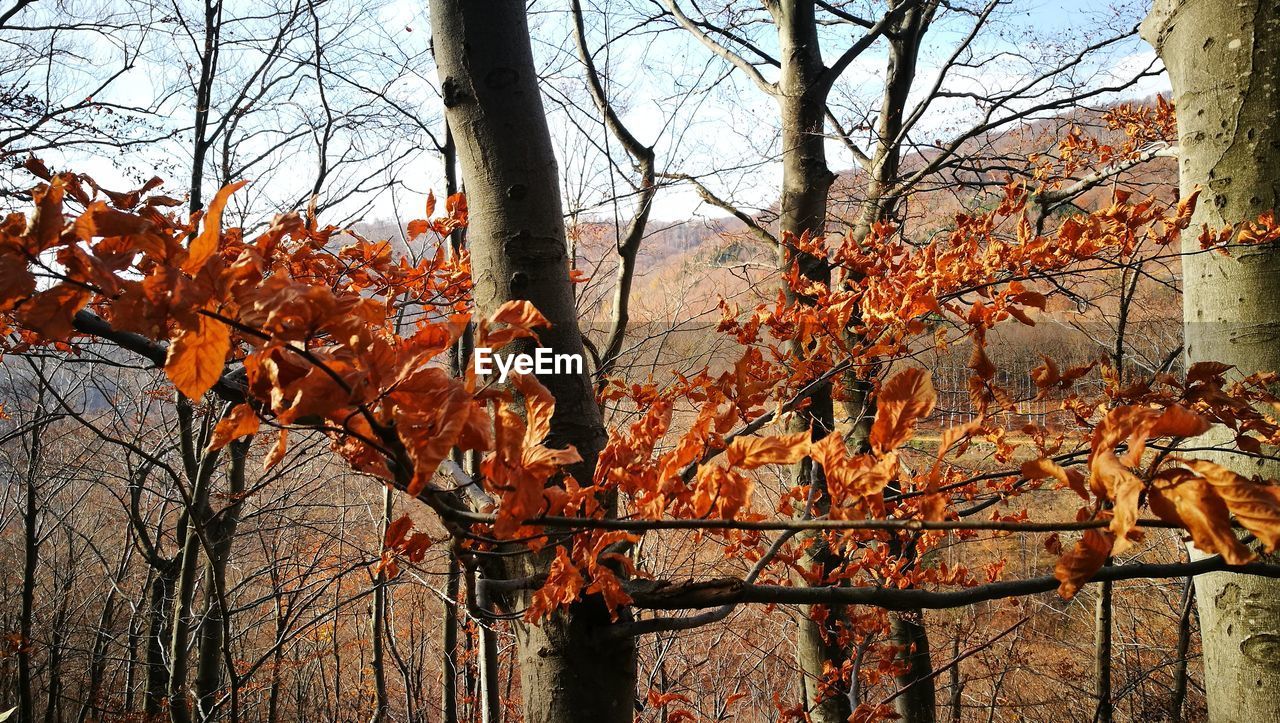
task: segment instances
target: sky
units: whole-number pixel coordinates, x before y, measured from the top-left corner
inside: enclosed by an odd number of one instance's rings
[[[588,42],[607,77],[608,94],[635,135],[656,148],[660,171],[696,175],[720,195],[748,208],[765,207],[776,198],[782,171],[776,159],[778,130],[775,102],[682,30],[665,25],[660,33],[637,22],[658,5],[651,0],[599,0],[587,3]],[[530,6],[532,32],[552,135],[560,157],[562,189],[567,209],[592,217],[627,217],[629,164],[606,162],[606,149],[623,158],[600,126],[587,95],[563,1],[534,0]],[[1112,3],[1083,0],[1007,0],[973,46],[974,68],[949,74],[941,87],[955,94],[992,92],[1017,86],[1045,64],[1117,30],[1132,28],[1145,12],[1145,3]],[[331,44],[325,51],[345,78],[379,89],[425,125],[440,129],[435,73],[428,56],[430,28],[424,0],[377,0],[367,3],[339,3]],[[183,84],[189,59],[181,32],[171,24],[136,41],[147,49],[108,91],[111,101],[127,105],[153,105],[165,109],[149,122],[179,134],[146,150],[106,155],[97,149],[52,155],[55,160],[122,187],[153,172],[183,184],[190,140],[176,130],[189,125],[189,101],[173,90]],[[428,190],[443,191],[443,171],[426,135],[387,127],[362,127],[359,102],[347,109],[353,144],[372,159],[342,168],[346,181],[374,172],[381,156],[397,156],[397,188],[336,207],[341,218],[362,212],[376,219],[415,218]],[[849,126],[876,109],[886,61],[883,44],[877,44],[849,67],[831,96],[835,112]],[[1133,36],[1100,52],[1075,68],[1069,80],[1081,86],[1112,85],[1152,67],[1155,53]],[[918,102],[969,27],[968,18],[952,16],[938,20],[922,53],[913,101]],[[981,111],[966,97],[935,102],[914,133],[917,140],[945,139],[972,123]],[[660,221],[723,216],[686,186],[660,191],[653,216]],[[304,198],[306,189],[290,183],[310,176],[317,164],[309,152],[300,152],[278,163],[269,186],[278,199]],[[303,88],[261,123],[279,137],[319,104]],[[1094,103],[1149,96],[1167,89],[1164,75],[1153,75]],[[824,56],[830,61],[862,30],[838,25],[823,32]],[[86,42],[107,68],[130,40],[100,35]],[[252,65],[252,56],[228,54],[223,80],[241,79]],[[828,142],[829,166],[838,172],[855,163],[840,143]],[[743,31],[769,53],[777,47],[769,28],[759,24]],[[68,0],[68,5],[87,15],[107,3]],[[1024,102],[1043,99],[1061,91],[1044,82]],[[157,11],[131,0],[112,7],[140,13]],[[80,69],[82,86],[102,71]],[[883,12],[882,5],[867,0],[864,13]],[[270,194],[262,179],[250,179],[264,196]],[[734,8],[757,8],[754,2],[738,2]],[[727,4],[702,2],[706,10]],[[70,67],[62,71],[72,87]]]

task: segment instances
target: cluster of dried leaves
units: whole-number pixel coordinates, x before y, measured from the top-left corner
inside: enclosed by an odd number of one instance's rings
[[[1141,244],[1166,247],[1186,228],[1195,198],[1171,209],[1118,194],[1109,207],[1066,220],[1052,234],[1038,234],[1028,218],[1029,189],[1010,183],[999,206],[985,214],[957,216],[953,227],[926,241],[910,242],[884,223],[865,240],[785,239],[838,271],[830,285],[789,274],[792,294],[744,313],[726,303],[720,331],[735,337],[744,350],[732,368],[646,384],[610,383],[602,397],[644,410],[630,426],[613,430],[589,480],[577,480],[564,469],[582,460],[576,450],[546,447],[555,400],[534,377],[516,376],[509,390],[451,374],[443,359],[466,328],[471,316],[469,259],[440,242],[434,255],[413,263],[385,243],[319,224],[312,213],[279,215],[252,238],[222,222],[238,183],[220,190],[205,212],[185,216],[170,209],[179,202],[156,193],[157,180],[129,193],[108,192],[83,175],[54,173],[32,163],[43,182],[33,190],[34,212],[10,214],[0,226],[0,311],[9,353],[44,344],[73,354],[84,337],[96,334],[120,344],[154,344],[177,393],[198,401],[213,389],[229,403],[210,444],[213,449],[271,427],[278,436],[264,462],[270,467],[284,456],[291,427],[322,431],[353,468],[392,483],[437,510],[465,546],[547,545],[540,517],[601,517],[605,496],[620,493],[635,520],[708,519],[745,521],[812,513],[811,489],[799,487],[766,506],[755,495],[758,469],[811,459],[823,469],[825,514],[833,520],[956,518],[950,500],[1052,482],[1084,499],[1076,519],[1108,521],[1063,554],[1056,571],[1067,596],[1141,533],[1141,508],[1187,531],[1200,549],[1239,564],[1254,556],[1238,533],[1243,528],[1271,551],[1280,537],[1280,496],[1272,482],[1240,476],[1212,462],[1174,453],[1178,440],[1225,428],[1231,447],[1249,453],[1280,441],[1268,375],[1229,381],[1229,367],[1199,364],[1181,380],[1166,374],[1124,387],[1104,362],[1062,371],[1049,359],[1033,373],[1042,394],[1066,394],[1063,403],[1089,431],[1077,436],[1029,425],[1018,450],[1000,418],[1016,406],[985,352],[986,333],[1007,319],[1029,324],[1047,302],[1034,281],[1106,254],[1130,254]],[[864,446],[852,448],[840,432],[755,433],[803,408],[814,385],[845,372],[869,378],[941,328],[940,319],[963,331],[973,349],[969,390],[980,416],[943,434],[929,465],[910,470],[901,457],[918,423],[932,413],[937,397],[926,371],[906,365],[878,386],[876,416]],[[881,544],[899,532],[846,529],[826,536],[848,563],[822,572],[804,561],[806,540],[778,552],[771,576],[814,584],[978,585],[968,570],[906,564]],[[584,594],[600,594],[613,610],[631,601],[619,575],[637,573],[612,547],[630,534],[584,526],[555,550],[551,571],[526,615],[534,620]],[[454,449],[484,452],[477,482],[490,500],[488,522],[455,524],[446,498],[456,491],[436,480],[437,467]],[[477,325],[477,344],[496,348],[535,335],[547,320],[528,302],[511,302]],[[979,438],[991,443],[1010,473],[979,482],[950,460]],[[388,529],[385,566],[419,558],[431,540],[404,519]],[[465,202],[454,196],[442,217],[413,221],[409,234],[443,237],[466,222]],[[1226,236],[1205,231],[1206,244],[1273,241],[1280,232],[1268,217]],[[719,528],[729,552],[756,561],[763,553],[758,532]],[[1073,383],[1096,371],[1104,381],[1101,397],[1077,396]],[[677,402],[697,409],[690,424],[672,429]],[[918,556],[940,538],[937,533],[914,533]],[[802,360],[793,354],[794,339],[806,346]],[[1087,447],[1083,465],[1077,456],[1062,451]]]

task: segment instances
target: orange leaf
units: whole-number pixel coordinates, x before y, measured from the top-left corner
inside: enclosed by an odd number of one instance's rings
[[[584,586],[584,580],[581,573],[566,552],[565,547],[556,547],[556,558],[551,563],[544,585],[534,592],[528,609],[525,614],[525,620],[536,621],[544,618],[559,607],[569,604],[576,601]]]
[[[738,512],[749,505],[754,491],[754,482],[749,478],[733,470],[718,465],[704,465],[698,470],[693,501],[693,512],[699,518],[707,517],[714,509],[719,519],[733,519]]]
[[[1055,567],[1055,577],[1060,581],[1059,594],[1066,599],[1072,598],[1080,588],[1104,565],[1112,550],[1114,538],[1109,532],[1094,529],[1086,530],[1080,541],[1068,552],[1059,559]]]
[[[282,427],[276,444],[265,458],[263,466],[264,471],[270,469],[280,462],[284,457],[287,450],[287,444],[288,430]]]
[[[259,419],[252,408],[247,404],[237,404],[228,415],[218,422],[214,430],[209,446],[210,451],[221,449],[234,440],[257,432],[260,424]]]
[[[755,469],[761,466],[771,464],[790,464],[798,461],[808,454],[810,433],[806,431],[790,434],[762,437],[737,437],[729,445],[726,451],[726,460],[731,467],[747,469]]]
[[[1166,470],[1157,478],[1149,499],[1150,508],[1159,517],[1182,527],[1189,532],[1197,548],[1208,554],[1220,553],[1229,564],[1242,564],[1252,561],[1256,557],[1237,537],[1232,527],[1226,504],[1208,481],[1187,469]]]
[[[527,424],[524,437],[524,447],[530,447],[541,444],[550,432],[550,427],[555,408],[555,400],[549,391],[532,375],[513,373],[511,377],[514,385],[525,398]]]
[[[479,347],[501,348],[514,339],[536,337],[535,328],[550,326],[550,322],[543,316],[531,302],[520,300],[504,302],[491,317],[480,322],[476,342]],[[510,328],[498,330],[491,330],[492,325],[505,322]]]
[[[403,541],[408,532],[412,529],[413,525],[412,519],[406,513],[391,523],[387,526],[384,536],[384,547],[390,548],[394,548],[400,545]]]
[[[1241,525],[1261,541],[1268,552],[1274,551],[1280,544],[1280,489],[1273,484],[1261,484],[1211,462],[1193,459],[1185,464],[1212,485],[1214,490]]]
[[[448,196],[445,204],[446,212],[450,220],[456,225],[461,226],[465,226],[468,221],[468,206],[466,201],[465,194],[460,192]]]
[[[109,208],[104,201],[96,201],[76,219],[74,226],[77,236],[83,240],[89,241],[96,237],[114,237],[140,234],[150,231],[154,228],[153,224],[143,217]]]
[[[203,220],[203,226],[199,235],[191,242],[188,252],[188,257],[183,266],[183,270],[193,275],[200,270],[209,259],[216,253],[222,233],[222,213],[231,194],[245,185],[248,181],[241,181],[225,186],[218,191],[210,203]]]
[[[1021,470],[1024,477],[1033,480],[1043,479],[1051,477],[1056,479],[1087,501],[1090,499],[1083,475],[1076,470],[1065,469],[1052,460],[1042,458],[1023,463]]]
[[[1216,379],[1234,367],[1224,363],[1212,361],[1204,361],[1194,363],[1187,372],[1186,376],[1188,383],[1197,382],[1207,382]]]
[[[418,237],[430,230],[430,222],[426,220],[418,219],[409,221],[407,226],[406,235],[411,239]]]
[[[523,300],[514,300],[503,303],[489,319],[490,323],[504,323],[509,325],[531,330],[537,327],[545,327],[551,324],[545,317],[531,302]]]
[[[164,369],[166,374],[181,393],[191,399],[199,399],[215,384],[223,372],[227,355],[230,349],[230,329],[222,322],[202,314],[195,314],[195,327],[182,329],[170,345]]]
[[[17,253],[6,250],[0,253],[0,312],[8,311],[13,308],[16,303],[34,294],[36,289],[35,279],[28,269],[26,258]]]
[[[36,205],[35,211],[31,219],[27,234],[28,238],[35,243],[27,244],[27,249],[33,256],[57,244],[61,236],[65,219],[61,209],[66,186],[63,177],[59,176],[46,185],[42,185],[31,192]]]
[[[910,368],[899,373],[890,379],[882,386],[878,395],[875,419],[870,435],[870,443],[873,449],[879,452],[886,452],[897,448],[911,437],[916,420],[926,416],[933,410],[936,400],[936,394],[928,374],[922,369]]]
[[[1144,486],[1141,480],[1122,464],[1112,450],[1108,449],[1098,454],[1091,460],[1090,468],[1096,493],[1099,485],[1114,505],[1114,516],[1110,526],[1111,532],[1116,536],[1113,554],[1118,554],[1131,545],[1128,536],[1137,524],[1139,499]]]
[[[17,318],[19,323],[49,340],[61,340],[67,338],[74,331],[73,322],[74,316],[88,302],[90,295],[88,291],[80,287],[67,284],[60,284],[34,295],[19,307]]]
[[[1156,419],[1150,434],[1154,437],[1168,436],[1173,437],[1193,437],[1201,434],[1209,429],[1210,423],[1205,417],[1178,406],[1171,406],[1166,408],[1160,417]]]

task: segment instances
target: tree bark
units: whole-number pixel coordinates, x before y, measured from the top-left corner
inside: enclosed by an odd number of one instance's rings
[[[158,718],[163,712],[168,695],[169,671],[165,658],[165,646],[172,634],[169,615],[176,587],[177,570],[176,565],[169,564],[157,569],[151,583],[148,601],[148,626],[146,638],[146,660],[147,682],[144,709],[148,719]]]
[[[1203,224],[1215,229],[1253,219],[1280,206],[1280,72],[1280,9],[1273,0],[1158,0],[1142,27],[1142,36],[1157,50],[1169,71],[1178,118],[1181,192],[1184,197],[1199,187],[1203,191],[1183,243],[1184,312],[1187,361],[1216,360],[1237,366],[1240,373],[1280,370],[1280,255],[1274,247],[1235,248],[1230,257],[1199,253],[1198,232]],[[1280,581],[1218,572],[1198,578],[1195,585],[1205,660],[1206,697],[1211,721],[1280,721]],[[1247,475],[1277,476],[1275,465],[1258,466],[1235,456],[1218,460]]]
[[[18,679],[18,720],[22,723],[35,723],[33,692],[31,651],[33,647],[33,625],[36,575],[39,556],[39,506],[37,498],[44,428],[45,424],[41,419],[45,413],[42,398],[37,407],[36,422],[32,426],[25,476],[25,502],[23,516],[24,561],[21,594],[21,607],[19,628],[20,642],[17,657]]]
[[[486,316],[507,300],[520,299],[531,301],[552,324],[540,333],[541,344],[560,354],[583,354],[569,270],[556,164],[537,83],[524,4],[521,0],[431,0],[430,7],[434,47],[448,124],[455,137],[462,179],[467,190],[470,219],[467,237],[472,253],[477,313]],[[515,623],[525,720],[531,723],[566,723],[584,720],[627,723],[633,718],[636,677],[635,640],[603,635],[611,620],[601,600],[589,597],[536,626]],[[547,445],[555,447],[574,444],[585,461],[571,472],[581,480],[591,480],[595,461],[605,439],[602,419],[587,374],[546,375],[540,379],[557,401]],[[547,569],[547,552],[506,565],[505,575],[521,575]],[[527,600],[514,598],[504,607],[522,609]],[[529,346],[514,345],[516,351],[528,351]]]
[[[250,440],[233,441],[230,446],[230,468],[228,472],[228,499],[232,500],[206,528],[206,535],[210,546],[204,572],[204,593],[203,608],[198,632],[197,667],[194,683],[199,720],[206,720],[210,718],[217,703],[217,694],[221,688],[224,654],[230,611],[224,610],[226,587],[226,570],[239,521],[245,485],[245,468]]]
[[[926,721],[931,722],[936,719],[936,683],[931,669],[932,659],[923,611],[915,610],[902,613],[890,613],[891,634],[895,644],[902,647],[898,657],[904,668],[904,672],[896,676],[897,687],[903,691],[894,701],[896,710],[901,720],[911,723]]]
[[[449,555],[449,566],[446,581],[446,589],[442,622],[442,649],[441,653],[442,671],[441,707],[443,723],[459,723],[457,694],[459,610],[457,601],[460,590],[461,568],[455,553],[451,551]]]
[[[916,78],[918,58],[923,39],[938,7],[937,3],[894,0],[893,7],[901,13],[887,34],[888,50],[884,90],[877,128],[877,142],[872,156],[866,195],[853,235],[860,244],[868,236],[875,223],[892,218],[899,199],[888,192],[899,177],[903,144],[900,138],[909,97]],[[903,693],[895,699],[895,709],[904,723],[933,723],[936,719],[936,687],[933,676],[933,666],[923,609],[890,613],[893,639],[904,649],[900,657],[904,666],[896,676],[896,683]],[[851,371],[842,377],[847,421],[854,425],[849,445],[864,453],[875,412],[875,404],[870,385]],[[914,546],[893,542],[901,548],[899,554],[914,554]],[[895,483],[886,491],[894,495],[899,491]]]
[[[388,580],[384,570],[380,569],[375,577],[372,610],[370,618],[371,652],[370,666],[374,680],[374,710],[370,718],[371,723],[381,723],[385,720],[389,707],[384,650],[385,617],[387,608]],[[379,526],[379,536],[382,541],[381,545],[385,546],[386,533],[391,520],[394,500],[391,487],[385,487],[383,491],[382,511]]]
[[[1168,714],[1171,723],[1181,723],[1186,696],[1188,667],[1188,657],[1192,633],[1191,628],[1194,600],[1194,584],[1192,578],[1186,578],[1183,594],[1177,640],[1173,687]]]
[[[1111,723],[1113,717],[1111,668],[1112,646],[1112,583],[1108,581],[1099,585],[1097,598],[1095,602],[1095,649],[1094,670],[1096,703],[1094,718],[1095,723]]]
[[[170,619],[168,694],[169,716],[172,723],[188,723],[192,720],[190,703],[187,696],[187,683],[189,664],[189,645],[195,622],[191,616],[201,556],[200,535],[206,532],[209,519],[209,500],[211,479],[219,452],[206,452],[193,467],[194,474],[190,474],[191,491],[184,514],[187,523],[179,525],[179,535],[184,542],[176,563],[177,570],[173,609]],[[183,439],[191,439],[189,424],[183,431]]]
[[[779,262],[784,275],[794,265],[803,277],[827,285],[832,275],[826,259],[797,251],[791,244],[791,237],[820,237],[825,231],[829,189],[835,178],[827,164],[825,150],[826,87],[813,1],[809,0],[780,2],[771,8],[778,29],[781,67],[776,95],[781,123],[783,176],[779,223]],[[824,679],[828,670],[841,671],[851,652],[839,644],[838,623],[848,619],[843,607],[832,608],[826,616],[817,615],[813,606],[802,606],[796,641],[796,659],[800,668],[805,707],[814,723],[843,723],[853,713],[847,685],[818,685],[835,683]],[[811,404],[791,422],[791,432],[812,430],[814,440],[823,438],[834,429],[833,401],[830,392],[813,396]],[[794,485],[813,485],[811,515],[823,515],[828,505],[821,469],[807,458],[796,466],[792,479]],[[805,562],[826,572],[839,565],[821,533],[810,534]],[[791,341],[791,353],[799,360],[808,355],[807,339],[796,338]],[[784,288],[789,300],[801,302],[788,285]]]

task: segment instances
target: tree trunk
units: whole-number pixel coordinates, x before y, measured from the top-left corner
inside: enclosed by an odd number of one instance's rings
[[[134,548],[129,529],[123,542],[121,557],[106,595],[94,634],[94,643],[92,648],[88,676],[88,684],[83,697],[77,720],[82,722],[88,720],[90,714],[103,714],[102,692],[106,670],[108,650],[114,636],[111,631],[115,621],[118,592],[128,574]],[[132,639],[132,622],[128,634]],[[132,666],[132,655],[127,664]],[[130,709],[127,704],[124,710]]]
[[[375,577],[372,610],[370,618],[371,652],[370,666],[374,680],[374,710],[370,718],[371,723],[381,723],[385,720],[389,708],[384,647],[385,618],[387,609],[388,581],[385,571],[380,569]],[[383,491],[383,504],[379,526],[379,536],[382,541],[381,545],[385,546],[386,533],[391,520],[394,500],[391,487],[385,487]]]
[[[821,56],[814,5],[810,0],[780,2],[773,12],[779,35],[781,69],[776,96],[780,111],[783,173],[779,223],[779,263],[784,275],[794,264],[804,278],[828,284],[832,276],[826,259],[794,250],[789,236],[821,236],[825,231],[828,195],[834,177],[827,165],[825,151],[825,87],[821,78],[825,70]],[[812,606],[803,606],[796,641],[796,658],[799,665],[805,706],[814,723],[844,723],[853,711],[847,685],[825,686],[835,681],[823,680],[827,670],[841,671],[849,651],[840,645],[837,624],[848,618],[841,606],[830,610],[827,615],[817,615]],[[809,406],[791,421],[791,432],[812,430],[814,440],[821,439],[834,428],[833,398],[829,392],[814,395]],[[828,505],[820,468],[807,459],[796,466],[792,482],[796,485],[814,485],[811,514],[823,515]],[[828,571],[839,565],[821,533],[812,533],[806,556],[808,564]],[[808,355],[807,339],[793,338],[790,351],[798,360]],[[797,300],[790,287],[785,287],[787,298]]]
[[[961,723],[963,711],[963,690],[964,682],[961,674],[960,661],[960,629],[957,625],[952,642],[951,650],[953,662],[949,669],[950,675],[949,698],[948,707],[950,711],[950,723]]]
[[[477,312],[486,316],[507,300],[522,299],[532,302],[552,324],[539,335],[542,345],[560,354],[583,354],[568,263],[557,169],[535,74],[524,3],[520,0],[432,0],[430,4],[434,48],[448,124],[454,136],[471,216],[467,236],[472,252]],[[633,717],[636,677],[635,640],[603,635],[611,620],[600,599],[588,598],[537,626],[515,623],[525,720],[531,723],[565,723],[584,720],[629,723]],[[602,418],[586,373],[549,375],[540,379],[557,400],[547,444],[554,447],[574,444],[585,461],[571,472],[581,480],[591,480],[595,459],[605,440]],[[544,554],[524,557],[519,569],[504,570],[507,575],[521,575],[546,569],[548,557]],[[524,600],[514,600],[507,607],[518,610]]]
[[[457,693],[459,612],[457,601],[460,589],[461,568],[456,555],[451,551],[449,555],[449,567],[446,580],[446,588],[442,626],[442,639],[441,664],[442,672],[441,705],[443,723],[459,723]]]
[[[189,664],[189,645],[195,622],[191,614],[193,605],[201,556],[200,533],[208,533],[210,484],[219,452],[206,452],[193,467],[189,504],[184,512],[186,525],[179,524],[179,536],[184,542],[176,562],[176,587],[172,613],[170,617],[168,700],[170,719],[173,723],[191,723],[191,709],[186,690]],[[190,438],[190,426],[183,430],[184,437]]]
[[[923,611],[913,611],[906,613],[895,613],[890,616],[891,633],[895,644],[901,647],[899,662],[903,663],[905,672],[896,676],[896,682],[902,693],[894,701],[896,710],[901,720],[911,723],[926,721],[931,722],[936,719],[936,687],[931,668],[932,661],[928,635],[924,623]]]
[[[225,645],[230,612],[224,609],[226,589],[226,570],[239,521],[245,484],[245,466],[250,444],[250,440],[240,440],[231,443],[228,496],[231,501],[205,529],[211,548],[204,572],[204,603],[199,627],[197,669],[194,683],[199,720],[208,720],[217,704],[217,694],[221,687]]]
[[[1111,668],[1112,646],[1112,582],[1104,581],[1099,587],[1095,607],[1095,667],[1094,671],[1096,704],[1094,718],[1095,723],[1111,723],[1113,717]]]
[[[1173,686],[1168,716],[1171,723],[1181,723],[1186,696],[1188,668],[1188,657],[1192,635],[1191,627],[1194,599],[1194,584],[1192,578],[1187,578],[1184,587],[1179,623]]]
[[[915,4],[902,12],[887,35],[888,53],[885,84],[877,131],[877,142],[873,157],[866,197],[854,235],[861,244],[876,223],[892,218],[899,198],[888,193],[899,177],[903,143],[900,138],[909,98],[917,73],[918,58],[923,39],[937,8],[933,1]],[[895,678],[901,693],[895,700],[896,712],[905,723],[933,723],[936,719],[936,689],[924,610],[890,612],[892,633],[896,643],[904,648],[901,657],[905,665]],[[847,401],[844,408],[855,427],[850,442],[864,451],[875,409],[870,386],[851,372],[842,379]],[[898,554],[916,554],[912,543],[903,547]],[[899,492],[895,484],[885,491],[891,494]],[[899,9],[906,0],[895,0],[894,7]]]
[[[1179,124],[1181,190],[1184,197],[1199,187],[1203,191],[1190,227],[1183,237],[1183,261],[1186,352],[1188,362],[1214,360],[1237,366],[1240,373],[1280,370],[1280,253],[1273,247],[1235,248],[1230,257],[1198,253],[1197,232],[1204,223],[1214,229],[1255,218],[1280,206],[1280,76],[1280,9],[1273,0],[1158,0],[1142,28],[1142,36],[1156,48],[1169,71]],[[1206,697],[1211,721],[1280,721],[1280,581],[1225,573],[1199,576],[1195,584],[1205,662]],[[1265,469],[1234,456],[1219,460],[1248,475],[1278,476],[1274,464]]]
[[[197,569],[199,564],[199,541],[194,520],[187,532],[179,560],[177,581],[170,623],[168,687],[167,696],[171,723],[191,723],[191,714],[187,694],[188,650],[192,625],[191,610],[194,599]]]
[[[170,564],[157,569],[151,584],[148,602],[149,616],[146,640],[146,658],[147,684],[144,711],[149,720],[162,715],[168,694],[169,671],[165,658],[165,646],[171,635],[169,615],[176,586],[177,566]]]
[[[39,553],[39,512],[41,505],[36,501],[41,460],[44,409],[42,399],[36,411],[36,422],[32,425],[25,477],[25,502],[23,515],[24,561],[21,595],[21,607],[19,628],[20,642],[17,657],[18,679],[18,720],[22,723],[35,723],[33,692],[31,651],[33,647],[33,624],[36,576]]]

